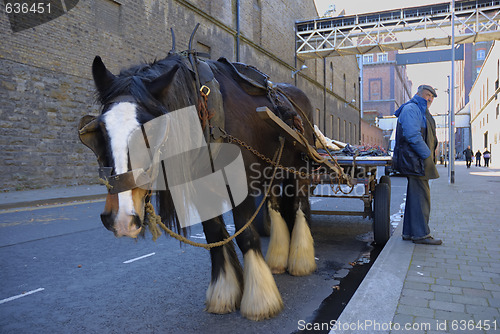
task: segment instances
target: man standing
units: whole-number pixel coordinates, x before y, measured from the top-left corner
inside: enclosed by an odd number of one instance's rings
[[[481,160],[482,152],[481,154],[480,150],[478,150],[475,155],[476,161],[476,167],[479,167],[477,166],[481,167]]]
[[[472,151],[470,146],[468,146],[463,152],[465,156],[466,162],[467,169],[468,168],[472,167],[471,166],[472,161],[473,151]]]
[[[396,132],[396,141],[393,158],[393,165],[401,174],[406,175],[408,180],[406,201],[403,225],[403,240],[413,240],[414,243],[420,244],[441,245],[442,241],[431,236],[428,224],[430,212],[430,196],[429,179],[434,179],[439,177],[435,164],[435,150],[437,146],[436,124],[428,109],[437,95],[434,89],[428,85],[420,85],[417,93],[412,99],[401,106],[395,113],[398,118]]]

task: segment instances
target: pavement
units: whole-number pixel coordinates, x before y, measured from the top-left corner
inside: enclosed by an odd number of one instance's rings
[[[419,245],[401,239],[402,221],[398,226],[372,267],[341,315],[330,333],[500,333],[500,218],[500,170],[481,167],[466,168],[464,162],[456,162],[454,185],[449,183],[447,167],[437,165],[441,178],[431,181],[431,215],[429,224],[432,236],[444,240],[441,246]]]
[[[463,162],[456,162],[455,184],[449,184],[446,167],[437,165],[441,178],[431,181],[431,216],[429,225],[433,236],[443,240],[443,246],[418,245],[401,239],[402,222],[397,226],[393,234],[335,324],[330,333],[500,333],[500,218],[500,170],[473,166],[468,170]],[[0,210],[49,204],[105,198],[106,188],[101,185],[91,185],[0,193]]]

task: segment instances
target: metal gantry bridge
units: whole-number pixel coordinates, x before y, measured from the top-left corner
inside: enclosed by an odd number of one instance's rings
[[[454,29],[455,44],[463,44],[500,39],[499,21],[500,17],[500,0],[467,0],[456,1],[454,10],[449,2],[370,13],[336,17],[320,18],[296,22],[296,51],[297,57],[304,59],[383,52],[423,47],[440,46],[450,46],[452,42],[452,29]]]

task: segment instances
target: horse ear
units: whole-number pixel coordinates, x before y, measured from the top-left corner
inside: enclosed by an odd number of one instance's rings
[[[179,64],[175,64],[172,69],[171,69],[166,73],[158,77],[153,80],[145,82],[146,87],[149,92],[156,98],[160,97],[164,90],[168,89],[169,85],[171,84],[176,73],[179,68]]]
[[[92,72],[95,84],[98,91],[100,93],[104,92],[112,83],[115,79],[115,76],[107,69],[99,56],[96,56],[93,62],[92,67]]]

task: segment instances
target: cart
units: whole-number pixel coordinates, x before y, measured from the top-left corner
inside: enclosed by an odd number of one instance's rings
[[[341,178],[334,178],[330,175],[319,173],[311,177],[311,197],[317,197],[340,198],[352,198],[361,199],[364,204],[364,211],[359,211],[312,210],[311,213],[321,215],[340,215],[359,216],[371,218],[373,222],[374,241],[379,245],[384,245],[390,239],[390,216],[391,182],[390,178],[386,175],[381,176],[377,183],[377,166],[386,167],[392,165],[392,158],[389,156],[363,156],[359,157],[349,156],[334,156],[337,164],[341,166],[345,173],[350,174],[350,183],[353,185],[363,185],[364,189],[362,194],[352,194],[344,188],[352,188],[347,186],[345,179]],[[296,132],[287,125],[270,110],[266,107],[257,108],[257,112],[262,119],[272,126],[279,128],[286,140],[305,153],[309,153],[314,148],[306,147]],[[315,194],[315,189],[320,185],[328,185],[333,189],[333,193],[323,194]],[[327,160],[321,164],[330,170],[334,170],[335,166],[333,161]]]
[[[382,246],[390,239],[390,212],[391,190],[391,181],[388,176],[382,175],[377,183],[377,167],[391,166],[391,156],[365,156],[361,157],[345,156],[334,156],[339,164],[350,177],[351,183],[356,186],[363,185],[363,193],[349,193],[353,188],[347,186],[345,181],[328,177],[321,177],[313,178],[312,185],[311,197],[343,198],[358,199],[362,200],[364,205],[364,210],[358,211],[311,210],[311,214],[328,215],[337,215],[358,216],[367,217],[373,219],[373,230],[375,243]],[[314,190],[320,185],[330,185],[333,189],[333,193],[323,194],[317,194]]]

